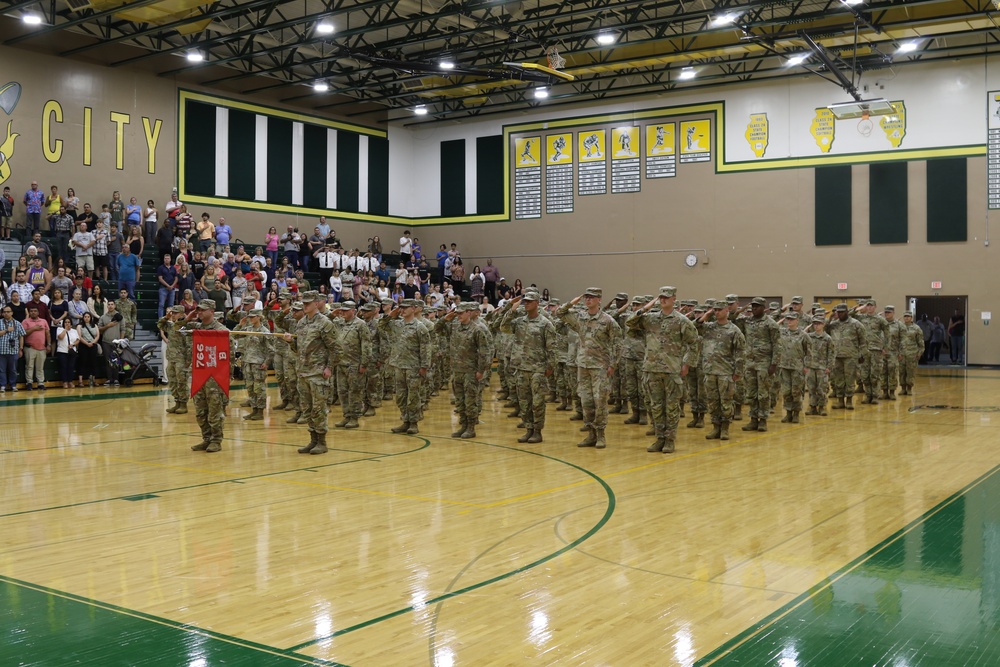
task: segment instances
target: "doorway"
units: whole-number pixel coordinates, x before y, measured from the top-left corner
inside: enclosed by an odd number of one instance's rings
[[[919,363],[926,365],[966,365],[967,335],[967,296],[907,296],[907,309],[914,313],[914,322],[924,330],[925,352]],[[954,331],[961,331],[961,336],[953,336],[949,334],[949,327],[953,324],[956,313],[961,317],[961,323]]]

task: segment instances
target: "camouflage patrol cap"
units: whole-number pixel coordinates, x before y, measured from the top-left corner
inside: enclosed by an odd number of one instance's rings
[[[325,301],[325,297],[324,297],[318,293],[320,292],[313,290],[303,292],[300,296],[300,300],[303,304],[312,302]]]
[[[584,291],[584,296],[602,298],[603,294],[602,288],[596,287],[589,287]]]
[[[236,319],[240,320],[241,321],[247,317],[247,312],[245,311],[240,311],[236,313]]]
[[[769,309],[774,310],[779,310],[781,305],[777,302],[770,302],[768,305]]]
[[[561,300],[559,298],[553,297],[549,299],[549,305],[557,306],[561,304]]]
[[[863,302],[863,305],[868,306],[873,306],[877,305],[876,300],[872,299],[868,299]]]
[[[200,310],[210,310],[214,311],[216,307],[215,301],[211,299],[202,299],[198,304],[197,308]]]
[[[293,310],[300,311],[304,310],[304,304],[300,301],[296,301],[292,303],[291,308]]]
[[[616,294],[615,299],[618,300],[626,300],[629,298],[627,293],[623,292],[620,292]]]
[[[792,311],[784,315],[785,319],[792,320],[797,320],[799,319],[799,315],[796,311]]]
[[[892,305],[886,305],[884,308],[884,312],[894,312],[896,308]]]
[[[658,297],[663,297],[668,298],[676,296],[677,291],[676,287],[672,286],[662,286],[659,290]]]
[[[184,313],[185,310],[183,305],[175,305],[170,308],[170,312],[173,313]]]
[[[911,311],[905,311],[903,315],[905,317],[913,317],[913,315]]]
[[[815,324],[825,324],[826,322],[825,318],[821,316],[814,316],[812,319],[812,323]]]
[[[710,309],[709,308],[703,305],[698,305],[694,308],[693,312],[697,313],[699,312],[703,313]]]
[[[349,300],[340,303],[340,310],[354,310],[358,307],[354,301]]]
[[[813,310],[820,309],[824,308],[822,304],[818,302],[813,302],[811,308]]]
[[[395,305],[395,302],[390,298],[382,298],[379,303],[384,306],[387,305],[391,306]]]
[[[279,290],[278,300],[292,300],[292,295],[290,291],[286,289]]]
[[[767,305],[765,299],[762,297],[754,297],[751,301],[751,305],[756,305],[765,306]]]
[[[843,312],[848,310],[848,306],[845,304],[841,303],[836,305],[833,310],[837,312]]]
[[[367,312],[379,310],[380,304],[376,302],[369,302],[361,306],[360,310]]]
[[[792,305],[793,304],[802,304],[804,299],[800,296],[793,296],[791,300]]]
[[[461,302],[456,309],[460,312],[464,312],[479,311],[479,306],[474,302]]]
[[[705,301],[705,305],[709,307],[714,308],[717,302],[714,298],[706,298]]]
[[[220,311],[216,311],[213,313],[216,320],[223,320],[224,316],[224,312]]]
[[[728,305],[727,299],[716,299],[713,306],[714,309],[728,309]]]
[[[260,317],[264,314],[262,309],[255,308],[250,310],[247,314],[250,317]]]
[[[523,301],[540,301],[540,295],[536,292],[526,292],[523,296]]]
[[[735,294],[727,294],[725,298],[725,301],[730,304],[738,302],[739,297]]]
[[[643,297],[639,295],[637,295],[632,298],[630,303],[634,305],[640,305],[644,303]],[[682,302],[683,306],[684,302]]]

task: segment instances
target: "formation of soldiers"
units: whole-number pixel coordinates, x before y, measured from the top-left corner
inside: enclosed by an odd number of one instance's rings
[[[531,290],[482,317],[477,303],[467,302],[450,311],[412,299],[369,303],[359,308],[351,301],[329,305],[319,292],[280,293],[278,310],[249,310],[230,316],[238,320],[231,337],[247,388],[245,421],[263,420],[267,404],[266,369],[274,366],[280,402],[271,409],[293,412],[286,423],[307,425],[311,440],[298,453],[325,454],[330,407],[340,404],[343,416],[333,427],[354,430],[392,395],[401,420],[392,433],[417,434],[429,400],[450,384],[458,425],[453,438],[474,438],[495,357],[500,385],[498,397],[524,430],[518,443],[542,443],[548,403],[559,403],[555,411],[571,412],[569,420],[583,422],[581,447],[605,448],[609,414],[629,414],[624,424],[649,425],[650,452],[674,453],[680,420],[687,405],[693,415],[687,428],[713,427],[705,439],[729,440],[731,422],[743,420],[743,405],[748,407],[744,431],[765,432],[781,397],[785,423],[800,423],[804,402],[809,401],[807,415],[826,416],[829,395],[835,399],[834,409],[854,410],[853,395],[860,390],[865,405],[911,393],[924,340],[909,311],[898,321],[891,305],[879,313],[870,299],[853,310],[841,303],[828,314],[819,303],[806,311],[799,296],[783,307],[756,296],[743,308],[736,294],[704,302],[677,299],[677,289],[666,285],[655,295],[630,297],[622,292],[602,307],[602,289],[591,288],[565,304]],[[191,329],[226,330],[212,300],[206,299],[187,317],[178,305],[158,322],[168,339],[166,362],[173,403],[167,413],[187,414],[191,359]],[[203,438],[194,451],[220,452],[227,397],[211,378],[193,398]]]

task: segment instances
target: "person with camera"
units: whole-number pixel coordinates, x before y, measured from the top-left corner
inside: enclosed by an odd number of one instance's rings
[[[117,303],[109,300],[105,313],[98,321],[98,327],[103,355],[106,363],[107,377],[104,387],[119,386],[118,371],[113,360],[114,347],[113,341],[122,338],[122,327],[123,317],[117,310]]]
[[[281,238],[285,257],[288,259],[288,264],[294,269],[300,265],[299,252],[303,241],[296,227],[289,225],[286,232]]]

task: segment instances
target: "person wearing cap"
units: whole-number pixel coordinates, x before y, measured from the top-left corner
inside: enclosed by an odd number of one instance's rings
[[[158,328],[166,338],[166,349],[164,357],[169,389],[175,404],[165,411],[170,414],[186,414],[188,398],[190,394],[191,336],[182,335],[181,330],[185,323],[185,310],[183,305],[170,306],[167,313],[156,323]]]
[[[418,434],[419,430],[418,425],[422,417],[420,386],[421,382],[426,376],[431,363],[431,343],[429,333],[417,319],[417,302],[412,299],[404,299],[384,317],[380,319],[378,326],[380,331],[386,334],[390,348],[389,365],[393,371],[396,404],[401,414],[401,425],[390,430],[394,433]]]
[[[807,415],[827,416],[826,406],[830,387],[829,381],[831,370],[835,363],[835,345],[833,340],[825,331],[826,319],[820,314],[812,317],[812,329],[807,335],[809,352],[806,358],[805,371],[806,388],[809,394],[809,402],[810,408]]]
[[[707,407],[714,428],[704,438],[729,440],[729,426],[733,420],[734,408],[732,397],[736,386],[745,371],[745,353],[746,343],[744,335],[736,325],[729,321],[730,305],[726,300],[716,300],[713,307],[714,321],[706,321],[702,327],[700,368]]]
[[[578,374],[578,389],[581,398],[585,427],[589,431],[588,436],[577,446],[602,449],[606,447],[605,430],[607,423],[608,399],[617,362],[620,357],[622,342],[622,330],[610,315],[601,311],[602,289],[591,286],[582,294],[560,307],[555,314],[579,335],[577,358]],[[583,300],[586,309],[578,312],[573,308]]]
[[[702,338],[705,324],[715,321],[715,305],[725,306],[725,302],[706,298],[706,307],[700,306],[696,301],[687,307],[687,314],[682,307],[679,311],[692,322],[698,334],[696,348],[690,356],[688,367],[688,372],[683,379],[683,392],[679,408],[679,417],[684,418],[684,404],[689,401],[692,412],[692,419],[686,424],[686,428],[704,428],[704,417],[708,412],[707,398],[703,375],[700,367]]]
[[[365,376],[365,386],[363,392],[363,411],[362,416],[371,417],[376,416],[376,409],[381,407],[383,396],[383,376],[382,367],[389,350],[382,350],[383,339],[378,332],[377,323],[381,307],[379,301],[375,301],[364,304],[359,311],[359,316],[368,329],[371,346],[371,366]]]
[[[241,331],[260,335],[246,335],[237,337],[241,358],[243,376],[252,412],[243,417],[244,420],[262,421],[267,401],[266,387],[267,369],[274,357],[275,342],[268,328],[261,323],[263,312],[260,308],[249,310],[242,326]]]
[[[925,345],[923,331],[913,320],[912,312],[906,310],[903,317],[903,326],[900,336],[900,342],[901,360],[899,366],[899,383],[901,387],[900,395],[912,395],[912,388],[914,384],[918,362],[923,354]]]
[[[690,320],[675,310],[676,288],[672,286],[662,286],[659,291],[657,300],[651,300],[626,320],[626,328],[643,335],[645,339],[645,352],[643,362],[643,375],[650,399],[650,409],[656,440],[647,448],[647,452],[674,453],[677,427],[680,415],[680,402],[683,390],[683,378],[687,375],[690,361],[698,348],[698,332]]]
[[[503,408],[519,408],[517,401],[516,379],[512,373],[512,369],[509,363],[511,350],[513,346],[513,336],[500,330],[500,325],[504,312],[504,307],[508,305],[510,299],[502,299],[495,310],[487,316],[487,323],[494,340],[497,362],[497,370],[500,388],[496,395],[497,400],[504,401]]]
[[[784,326],[780,328],[777,363],[778,367],[778,375],[785,413],[781,423],[800,423],[800,415],[805,385],[805,364],[809,349],[808,338],[800,325],[798,312],[791,310],[784,315]]]
[[[424,302],[418,298],[412,298],[415,315],[415,321],[423,327],[428,334],[430,342],[430,356],[431,362],[424,376],[419,377],[420,414],[418,419],[423,420],[423,411],[429,402],[431,396],[436,395],[440,374],[438,369],[441,353],[438,348],[438,344],[433,333],[433,325],[427,314]],[[458,298],[457,303],[462,302]]]
[[[450,355],[452,359],[452,383],[459,426],[450,437],[467,439],[476,437],[475,428],[479,421],[483,383],[492,362],[493,351],[489,333],[483,323],[474,321],[479,310],[475,302],[463,302],[455,309],[437,320],[434,327],[435,331],[447,336],[450,346]]]
[[[766,312],[766,301],[761,297],[754,297],[751,301],[751,317],[743,319],[743,323],[747,346],[747,361],[744,387],[749,405],[749,423],[742,428],[743,431],[767,431],[767,421],[771,406],[770,395],[771,379],[777,371],[778,346],[780,334],[778,325]]]
[[[368,327],[363,320],[357,317],[357,307],[354,301],[345,301],[340,304],[340,320],[339,335],[341,352],[337,366],[337,387],[343,414],[342,420],[334,424],[335,428],[359,428],[358,420],[365,411],[364,398],[364,390],[367,385],[367,374],[373,363],[371,335]]]
[[[629,317],[640,309],[646,302],[642,296],[635,296],[627,306],[623,306],[615,315],[617,321],[624,334],[622,360],[619,366],[619,372],[623,376],[625,387],[623,398],[625,405],[631,404],[632,415],[623,422],[626,424],[647,424],[646,414],[647,408],[643,400],[642,391],[642,362],[645,355],[645,337],[641,332],[627,328],[626,323]]]
[[[221,452],[221,443],[224,436],[224,423],[226,403],[226,394],[214,378],[209,378],[193,397],[197,422],[202,434],[202,442],[191,447],[192,451]],[[188,314],[185,318],[184,330],[229,331],[216,319],[215,312],[216,305],[213,299],[203,299],[195,310]]]
[[[310,436],[310,443],[298,449],[301,454],[319,455],[327,452],[327,422],[329,407],[327,403],[328,386],[340,353],[339,343],[334,325],[329,319],[320,313],[320,309],[325,303],[325,299],[317,291],[307,291],[301,294],[304,315],[297,322],[294,332],[297,349],[297,370],[299,381],[300,410],[307,423]],[[283,336],[286,342],[292,342],[291,334],[287,333]]]
[[[281,402],[272,409],[277,410],[294,410],[296,414],[285,423],[297,423],[300,416],[298,393],[298,378],[296,366],[297,348],[294,338],[289,343],[280,335],[275,338],[274,345],[273,364]],[[293,333],[296,323],[291,311],[292,295],[286,288],[279,292],[278,299],[279,309],[267,311],[267,317],[275,334]]]
[[[886,352],[882,357],[882,365],[879,377],[882,390],[880,398],[884,400],[896,400],[895,392],[899,382],[899,364],[902,359],[901,340],[905,326],[902,321],[895,319],[895,308],[891,305],[886,305],[883,311],[883,316],[887,324],[887,330],[886,334],[887,348]]]
[[[518,413],[526,429],[525,434],[518,438],[518,443],[542,443],[542,431],[544,427],[546,411],[547,378],[552,375],[558,363],[557,336],[553,323],[539,311],[540,298],[538,292],[528,291],[522,296],[516,297],[504,306],[500,330],[513,336],[513,349],[511,355],[511,363],[515,372],[519,409]],[[523,302],[524,314],[519,314],[518,305]]]
[[[745,318],[741,316],[743,311],[739,304],[739,296],[736,294],[727,294],[725,300],[729,310],[729,322],[733,324],[745,335]],[[742,421],[742,408],[745,401],[745,376],[742,376],[735,384],[733,395],[733,414],[732,421]]]
[[[799,330],[804,331],[807,325],[806,319],[803,312],[803,298],[800,296],[793,296],[790,302],[781,308],[781,316],[777,321],[780,326],[785,322],[787,313],[794,312],[797,314],[799,321]]]
[[[616,362],[615,371],[610,384],[609,413],[614,414],[628,413],[628,405],[622,405],[627,396],[627,389],[625,385],[624,358],[619,358]],[[623,322],[628,316],[618,317],[617,313],[629,307],[629,294],[620,291],[603,309],[614,318],[623,332],[624,341],[624,331]]]
[[[859,360],[867,345],[867,337],[864,325],[850,315],[847,304],[841,303],[834,308],[834,315],[825,328],[835,344],[835,361],[831,376],[834,397],[838,400],[833,407],[837,409],[853,410],[853,395]]]
[[[867,299],[854,316],[865,328],[867,345],[863,348],[863,358],[860,364],[860,383],[863,387],[865,396],[862,400],[862,404],[877,404],[879,393],[883,363],[883,359],[888,353],[888,322],[877,312],[875,299]]]

